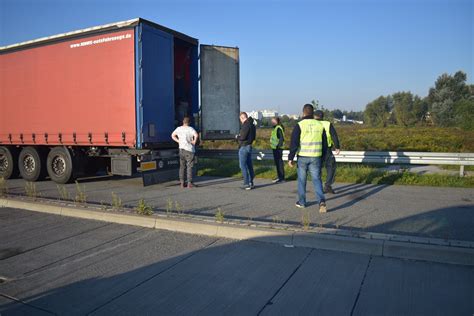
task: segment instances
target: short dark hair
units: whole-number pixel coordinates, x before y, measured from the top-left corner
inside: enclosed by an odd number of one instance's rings
[[[306,116],[314,116],[314,108],[312,104],[305,104],[303,107],[303,114]]]
[[[183,124],[188,124],[186,125],[190,124],[191,120],[192,119],[188,116],[185,116],[183,119]]]
[[[314,112],[315,117],[318,118],[323,119],[324,117],[324,112],[320,110],[318,110]]]
[[[240,112],[240,115],[238,116],[245,116],[243,117],[248,118],[248,114],[245,112]]]

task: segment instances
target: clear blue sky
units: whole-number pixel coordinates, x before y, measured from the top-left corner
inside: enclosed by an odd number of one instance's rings
[[[0,46],[87,27],[138,17],[142,17],[198,38],[201,43],[239,46],[241,50],[241,109],[273,108],[285,113],[299,113],[301,106],[314,98],[329,108],[361,110],[370,101],[379,96],[402,90],[425,96],[439,74],[464,70],[468,75],[468,81],[472,83],[474,74],[474,0],[430,0],[314,1],[249,1],[204,0],[200,1],[118,0],[0,0]]]

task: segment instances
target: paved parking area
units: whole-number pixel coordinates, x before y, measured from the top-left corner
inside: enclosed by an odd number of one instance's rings
[[[336,184],[337,195],[327,195],[329,214],[318,214],[315,204],[307,208],[313,225],[394,234],[414,235],[428,237],[474,241],[474,189],[364,184]],[[199,178],[197,182],[199,187],[195,189],[180,189],[176,182],[172,182],[143,187],[140,178],[105,177],[83,180],[79,183],[86,193],[88,202],[99,204],[111,204],[113,191],[125,205],[134,207],[142,197],[157,210],[163,212],[172,205],[171,210],[176,212],[176,205],[184,213],[214,216],[219,208],[224,212],[225,217],[245,220],[274,221],[301,225],[303,212],[293,206],[296,199],[296,182],[292,181],[282,184],[273,185],[267,180],[257,179],[257,189],[250,191],[244,191],[239,188],[241,184],[238,179],[226,178]],[[39,195],[56,199],[60,197],[58,186],[50,181],[36,182],[36,189]],[[22,179],[8,180],[9,191],[14,194],[25,194],[25,183]],[[75,184],[69,184],[65,187],[71,199],[75,197],[77,189]],[[314,194],[309,192],[308,201],[314,201]],[[308,183],[308,191],[313,189]]]
[[[254,241],[236,241],[184,234],[71,218],[7,208],[1,208],[0,216],[0,315],[42,315],[57,314],[64,315],[211,314],[242,314],[246,315],[269,314],[367,315],[471,315],[474,310],[474,267],[411,261],[304,248],[289,248],[279,245]]]

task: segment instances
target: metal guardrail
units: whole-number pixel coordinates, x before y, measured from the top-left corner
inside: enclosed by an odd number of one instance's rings
[[[341,151],[339,155],[335,155],[336,161],[344,163],[368,163],[391,164],[426,165],[456,165],[460,166],[460,176],[464,176],[464,166],[474,165],[474,153],[443,153],[421,152],[370,151]],[[198,157],[208,158],[237,159],[238,155],[238,150],[205,150],[203,149],[198,152]],[[253,159],[262,160],[273,160],[272,150],[262,150],[254,149],[252,154]],[[284,149],[283,156],[283,160],[288,160],[289,151]]]

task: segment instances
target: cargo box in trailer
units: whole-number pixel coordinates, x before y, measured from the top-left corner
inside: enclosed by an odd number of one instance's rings
[[[9,178],[19,175],[30,182],[49,177],[59,183],[69,182],[80,176],[94,173],[100,168],[106,166],[111,174],[130,175],[138,171],[145,172],[149,180],[157,181],[175,173],[178,163],[176,145],[169,136],[185,116],[190,116],[203,139],[232,139],[239,129],[238,115],[240,110],[239,91],[239,48],[199,44],[197,39],[143,19],[137,19],[90,28],[7,46],[0,48],[0,177]]]

